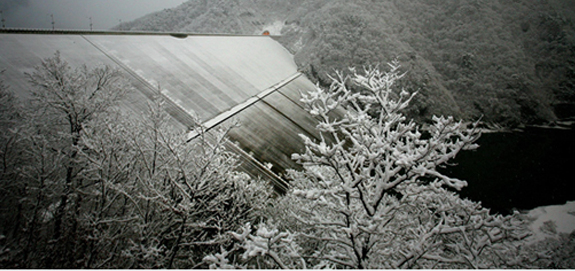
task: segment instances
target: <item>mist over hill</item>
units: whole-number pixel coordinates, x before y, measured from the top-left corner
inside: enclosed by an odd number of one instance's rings
[[[448,114],[467,119],[477,119],[483,115],[483,121],[509,126],[521,124],[542,123],[564,117],[563,113],[557,110],[557,105],[573,105],[575,101],[575,34],[573,24],[575,20],[575,0],[507,0],[493,1],[471,0],[390,0],[386,1],[366,0],[288,0],[191,0],[175,8],[154,13],[115,28],[125,30],[205,33],[260,34],[267,29],[280,42],[293,53],[297,64],[311,79],[322,84],[329,84],[328,75],[338,70],[369,65],[382,65],[397,57],[408,74],[403,83],[405,88],[419,93],[408,115],[424,121],[434,114]]]

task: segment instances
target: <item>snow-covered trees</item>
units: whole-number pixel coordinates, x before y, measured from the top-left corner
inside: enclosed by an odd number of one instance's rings
[[[321,268],[484,268],[531,267],[532,263],[548,266],[551,259],[561,259],[563,266],[571,264],[568,254],[533,255],[537,247],[524,249],[517,246],[528,233],[520,214],[508,216],[493,215],[479,204],[459,197],[455,191],[467,186],[466,182],[443,175],[436,169],[445,165],[461,150],[474,148],[479,133],[474,124],[456,122],[452,118],[435,117],[424,127],[407,120],[402,113],[414,96],[396,87],[402,76],[395,61],[385,73],[374,67],[346,76],[338,73],[329,89],[318,88],[303,95],[302,101],[319,121],[320,142],[302,136],[306,149],[292,156],[304,166],[305,171],[290,171],[292,189],[275,203],[268,201],[270,190],[243,174],[234,171],[238,159],[223,147],[229,127],[204,133],[199,126],[198,136],[189,143],[185,131],[176,131],[170,126],[160,98],[150,103],[147,111],[137,116],[114,111],[114,103],[125,84],[120,74],[107,67],[72,70],[58,55],[43,62],[30,77],[40,110],[21,115],[12,113],[19,109],[15,100],[0,83],[0,120],[2,124],[0,148],[1,161],[0,189],[4,195],[0,200],[0,266],[23,268],[185,268],[196,267]],[[569,246],[573,239],[570,235],[568,240],[547,247]]]
[[[79,231],[78,224],[83,195],[78,191],[84,185],[82,179],[78,177],[84,166],[78,158],[78,151],[81,147],[80,140],[84,127],[114,106],[117,99],[121,98],[125,90],[125,82],[119,72],[106,66],[89,69],[85,67],[74,69],[56,53],[53,57],[45,59],[28,76],[31,87],[32,100],[22,106],[14,106],[12,101],[6,105],[12,111],[11,122],[3,123],[2,152],[4,163],[1,178],[3,194],[9,195],[10,202],[1,202],[6,211],[2,217],[13,222],[2,230],[11,229],[6,236],[6,241],[16,245],[11,247],[10,255],[18,252],[19,256],[11,255],[11,260],[23,262],[30,266],[34,266],[40,261],[45,261],[45,266],[58,265],[60,260],[67,262],[73,256]],[[14,115],[18,116],[18,121],[14,123]],[[51,258],[46,251],[53,252]]]
[[[150,104],[149,115],[139,121],[111,120],[91,130],[93,135],[82,139],[86,147],[82,154],[90,161],[85,173],[86,178],[93,181],[92,191],[94,202],[90,221],[95,239],[90,241],[98,245],[91,253],[104,254],[113,249],[119,251],[114,262],[105,263],[102,267],[153,268],[189,268],[197,265],[205,254],[229,243],[230,237],[225,233],[257,218],[258,210],[263,208],[271,190],[244,174],[235,172],[237,160],[234,154],[224,149],[223,144],[226,140],[227,128],[208,134],[203,134],[189,143],[185,131],[176,131],[169,125],[167,113],[162,109],[162,104],[159,100]],[[109,256],[103,255],[97,258],[104,259]]]
[[[29,76],[34,100],[23,109],[26,114],[13,114],[13,110],[19,110],[17,100],[10,94],[5,85],[0,84],[0,119],[2,123],[0,150],[2,165],[0,176],[0,189],[4,196],[0,200],[0,267],[20,268],[189,268],[201,264],[203,256],[228,245],[232,237],[225,233],[257,218],[264,207],[272,189],[234,170],[237,164],[237,157],[223,147],[228,129],[212,130],[209,134],[199,130],[200,136],[189,142],[186,131],[180,131],[170,125],[160,97],[142,114],[127,114],[116,106],[129,85],[120,72],[107,66],[71,68],[58,53],[53,57],[45,59]]]
[[[32,101],[35,112],[31,116],[36,122],[36,127],[47,144],[58,156],[60,166],[53,167],[60,175],[55,175],[59,201],[53,204],[55,209],[53,213],[54,219],[52,236],[55,246],[55,250],[61,253],[61,259],[71,258],[76,246],[76,241],[81,233],[78,231],[79,215],[83,202],[83,194],[79,192],[85,184],[83,179],[78,176],[82,171],[84,166],[78,158],[78,152],[81,147],[80,137],[84,134],[84,129],[89,123],[110,110],[124,95],[127,90],[127,83],[119,71],[104,65],[90,69],[86,66],[74,69],[56,52],[53,57],[44,59],[38,67],[31,73],[27,75],[32,86],[31,92],[33,97]]]
[[[523,222],[517,215],[508,216],[492,215],[479,204],[459,197],[454,191],[462,189],[468,183],[441,174],[436,168],[443,166],[461,150],[478,148],[474,141],[481,135],[474,125],[455,121],[450,117],[434,117],[432,123],[423,128],[412,121],[407,121],[402,113],[416,93],[410,94],[394,86],[402,76],[397,62],[391,62],[389,72],[372,67],[360,72],[352,69],[350,76],[337,75],[328,89],[318,88],[301,96],[308,111],[320,120],[318,127],[323,137],[318,143],[302,135],[306,148],[304,152],[292,156],[306,168],[304,172],[291,172],[293,188],[283,201],[285,215],[275,223],[292,219],[291,225],[279,224],[281,228],[294,233],[268,230],[272,225],[261,225],[254,236],[245,231],[233,234],[241,243],[240,250],[245,250],[244,258],[259,256],[272,259],[281,267],[292,267],[382,268],[476,268],[505,267],[515,265],[514,241],[522,239],[526,234]],[[272,253],[273,244],[279,248],[301,248],[290,253]],[[221,255],[205,258],[215,266],[223,264]],[[344,117],[338,118],[331,113],[339,107],[346,108]],[[300,246],[279,245],[292,240]],[[262,227],[270,236],[260,234]],[[286,255],[281,259],[275,259],[275,255]],[[293,257],[305,260],[304,265]]]

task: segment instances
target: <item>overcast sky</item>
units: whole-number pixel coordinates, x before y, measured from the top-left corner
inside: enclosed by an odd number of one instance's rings
[[[175,7],[188,0],[0,0],[0,7],[5,26],[9,28],[33,28],[52,29],[52,23],[51,15],[53,14],[56,29],[90,29],[90,17],[92,17],[93,30],[105,30],[117,25],[121,22],[127,22],[135,19],[147,14],[169,8]]]

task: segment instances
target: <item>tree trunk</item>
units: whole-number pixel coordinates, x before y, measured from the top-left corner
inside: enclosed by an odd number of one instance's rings
[[[172,254],[169,261],[167,268],[170,269],[172,268],[173,262],[177,253],[179,249],[179,245],[181,241],[184,231],[185,226],[186,218],[184,218],[181,225],[179,234],[175,244],[174,245],[172,250]]]

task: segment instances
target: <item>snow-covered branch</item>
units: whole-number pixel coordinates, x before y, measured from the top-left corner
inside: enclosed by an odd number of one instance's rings
[[[317,128],[322,134],[318,142],[302,135],[306,147],[304,152],[291,156],[305,167],[304,175],[292,173],[294,187],[286,200],[293,208],[289,213],[307,230],[299,236],[322,243],[321,255],[314,255],[314,259],[330,260],[335,265],[347,266],[349,262],[356,268],[425,267],[464,267],[469,268],[501,266],[502,261],[495,261],[491,255],[498,253],[498,249],[512,244],[524,229],[522,220],[515,217],[493,216],[478,204],[460,198],[448,189],[462,190],[468,183],[439,173],[438,167],[446,164],[462,150],[469,150],[479,147],[475,142],[481,135],[475,124],[467,124],[449,117],[433,116],[431,125],[424,127],[408,120],[402,113],[416,94],[397,88],[397,81],[404,76],[397,62],[392,62],[388,72],[371,67],[360,72],[354,68],[347,77],[338,72],[327,90],[319,87],[301,97],[311,114],[321,117]],[[345,108],[345,113],[338,118],[331,114],[338,108]]]

